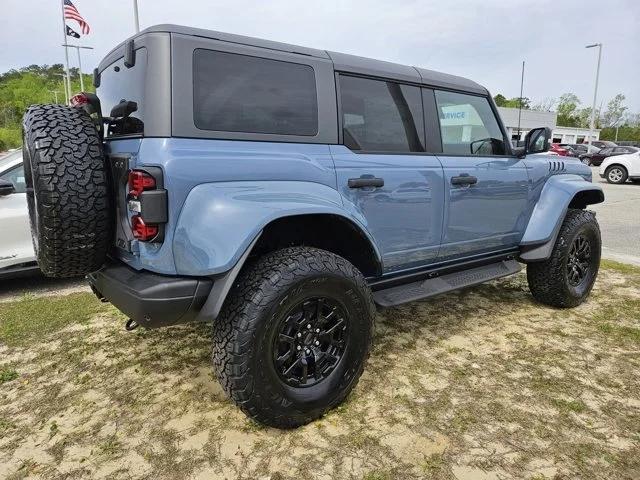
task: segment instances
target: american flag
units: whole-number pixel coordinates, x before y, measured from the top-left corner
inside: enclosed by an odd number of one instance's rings
[[[90,28],[88,24],[80,14],[76,8],[70,0],[64,0],[64,18],[77,21],[81,28],[82,34],[86,35],[90,33]]]

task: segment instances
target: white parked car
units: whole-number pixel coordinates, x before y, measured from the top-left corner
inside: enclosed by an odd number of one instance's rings
[[[619,155],[606,158],[600,166],[599,172],[601,177],[606,179],[609,183],[622,184],[629,180],[635,183],[640,183],[640,151],[632,153]]]
[[[11,152],[0,159],[0,279],[30,273],[38,269],[33,248],[30,228],[26,195],[26,185],[21,150]]]

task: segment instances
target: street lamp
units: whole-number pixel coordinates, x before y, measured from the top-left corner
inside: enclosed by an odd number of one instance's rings
[[[602,49],[602,43],[596,43],[585,46],[585,48],[591,48],[598,47],[598,57],[596,73],[594,93],[590,123],[590,128],[588,145],[591,146],[593,134],[595,120],[595,116],[597,96],[599,77]]]

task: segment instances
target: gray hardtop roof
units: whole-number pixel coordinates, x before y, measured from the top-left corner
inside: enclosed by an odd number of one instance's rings
[[[107,65],[103,65],[108,58],[111,64],[113,54],[127,42],[139,36],[155,32],[173,33],[256,47],[331,60],[336,71],[375,76],[403,81],[483,94],[488,94],[487,89],[477,83],[465,78],[421,68],[408,66],[369,58],[317,49],[257,38],[203,29],[170,24],[158,24],[145,29],[121,43],[105,56],[99,67],[101,72]]]

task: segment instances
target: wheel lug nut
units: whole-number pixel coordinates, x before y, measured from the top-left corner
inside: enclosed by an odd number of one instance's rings
[[[316,346],[319,346],[320,344],[320,342],[316,340],[315,342],[314,342]]]
[[[320,329],[318,328],[314,331],[317,333],[321,332],[320,331]]]
[[[302,347],[299,345],[297,346],[297,350],[301,350]]]
[[[297,333],[297,337],[299,337],[299,338],[303,335],[301,333]]]
[[[305,351],[306,354],[309,354],[310,352],[309,348],[308,350],[307,348]]]
[[[307,324],[307,329],[311,329],[312,325],[311,327],[311,324]]]

